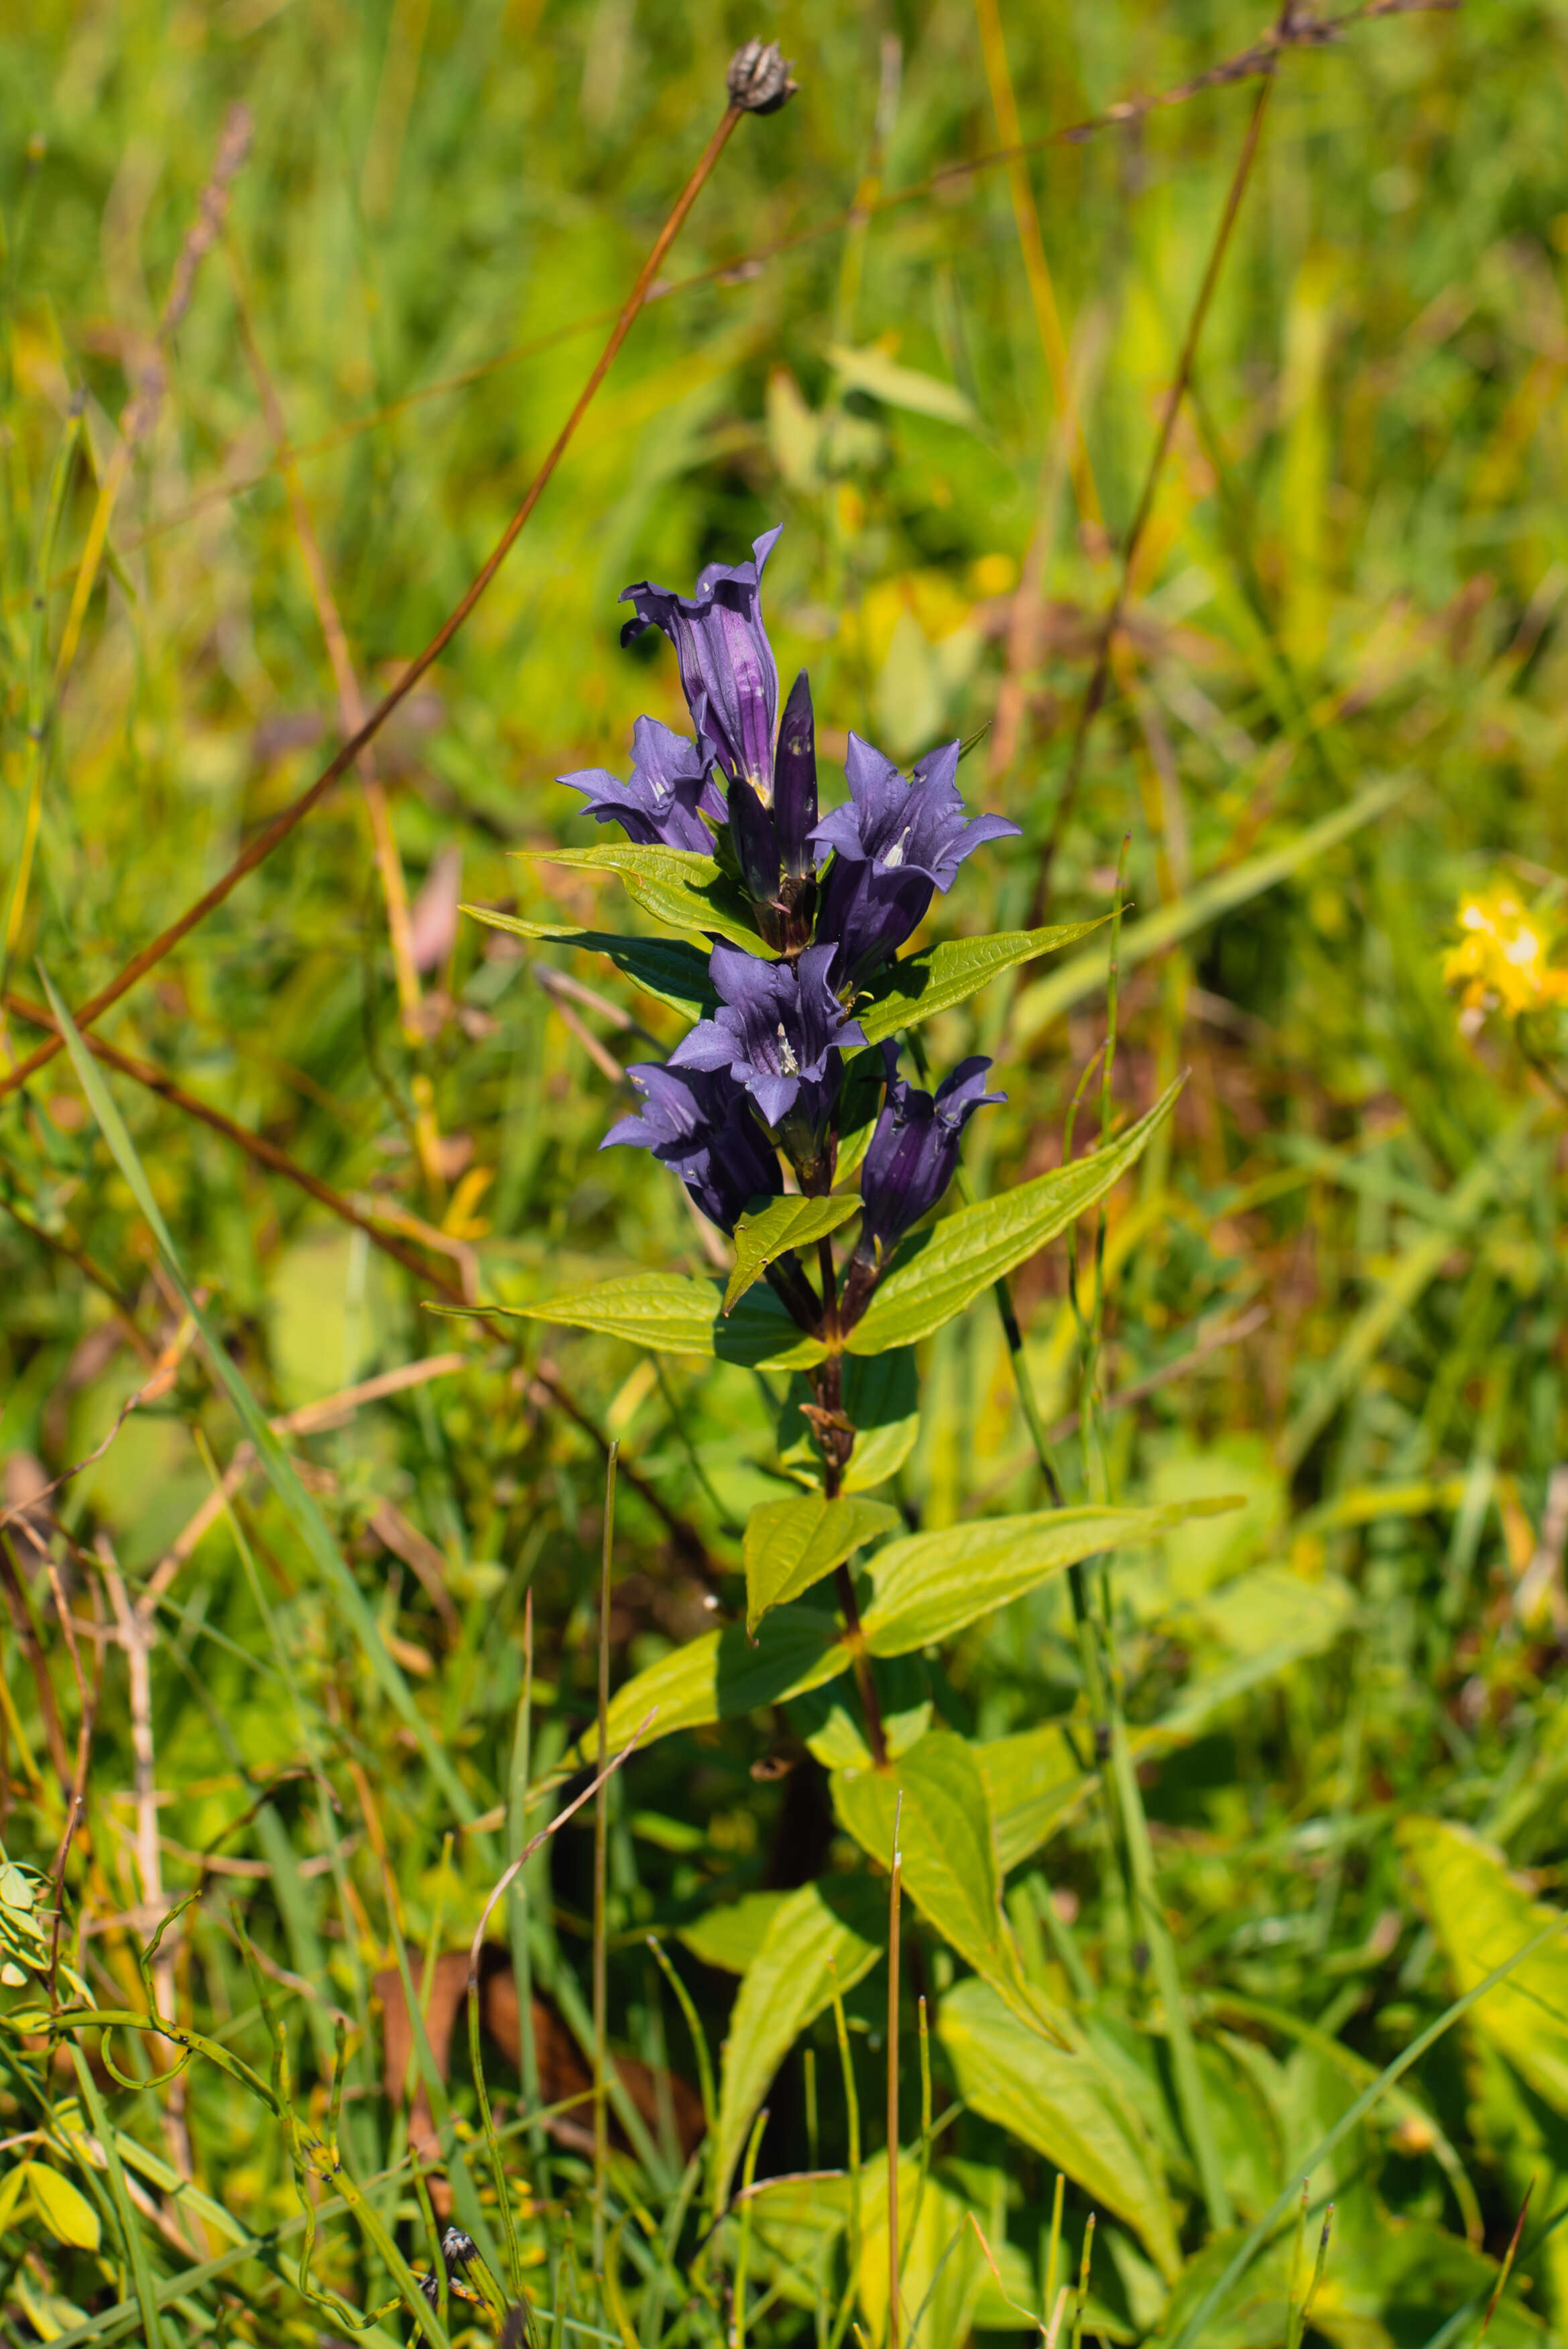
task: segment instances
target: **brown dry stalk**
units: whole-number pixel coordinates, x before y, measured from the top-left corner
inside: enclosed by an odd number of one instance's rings
[[[492,582],[536,507],[645,301],[660,264],[669,251],[742,115],[742,109],[730,104],[651,249],[604,347],[555,441],[491,554],[447,619],[354,735],[346,740],[308,789],[268,823],[210,889],[129,962],[72,1016],[83,1030],[135,986],[237,888],[320,802],[450,644]],[[56,1035],[0,1078],[0,1099],[14,1091],[63,1048]]]
[[[898,2177],[900,2137],[899,2095],[899,2042],[901,1979],[902,1866],[901,1835],[903,1790],[896,1802],[890,1895],[887,2062],[887,2124],[889,2276],[888,2349],[900,2349],[900,2268]]]

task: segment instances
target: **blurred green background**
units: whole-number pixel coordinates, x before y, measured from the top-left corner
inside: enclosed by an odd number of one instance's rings
[[[780,1490],[779,1404],[723,1366],[656,1367],[612,1340],[437,1319],[433,1290],[277,1164],[305,1170],[471,1296],[515,1301],[632,1264],[703,1269],[678,1187],[598,1139],[624,1102],[615,1067],[676,1032],[665,1008],[559,947],[512,949],[459,899],[625,926],[613,884],[511,860],[601,837],[552,778],[589,763],[625,770],[633,719],[682,711],[669,648],[618,648],[628,579],[686,584],[784,523],[763,599],[784,678],[809,667],[830,795],[853,728],[905,761],[987,727],[963,771],[1025,836],[967,867],[934,931],[1017,926],[1051,844],[1047,919],[1103,911],[1130,836],[1118,1103],[1191,1071],[1170,1146],[1118,1198],[1105,1383],[1118,1498],[1244,1491],[1246,1516],[1196,1528],[1118,1572],[1129,1708],[1150,1724],[1203,1689],[1184,1743],[1147,1769],[1162,1892],[1224,2085],[1233,2191],[1253,2218],[1363,2080],[1473,1979],[1482,1898],[1527,1918],[1568,1857],[1562,1082],[1553,984],[1469,1008],[1444,983],[1462,899],[1560,928],[1568,832],[1568,22],[1555,6],[1387,15],[1285,47],[1130,584],[1110,691],[1059,823],[1099,631],[1261,85],[1255,75],[1034,148],[1020,171],[984,161],[1246,51],[1263,28],[1245,8],[1103,1],[654,10],[638,0],[36,0],[0,26],[0,870],[7,911],[5,1048],[14,1062],[36,963],[77,1004],[223,871],[343,738],[322,582],[368,702],[431,636],[502,530],[722,107],[726,59],[758,31],[792,58],[801,92],[781,115],[742,123],[531,524],[467,626],[350,780],[102,1023],[101,1032],[273,1154],[271,1165],[125,1074],[110,1078],[187,1271],[264,1408],[296,1412],[422,1361],[409,1381],[290,1438],[428,1729],[490,1826],[463,1830],[369,1673],[350,1625],[258,1480],[231,1479],[233,1516],[210,1503],[241,1437],[63,1058],[0,1104],[0,1455],[5,1460],[5,1847],[47,1871],[64,1823],[82,1706],[41,1561],[49,1549],[100,1679],[84,1829],[65,1877],[79,1962],[104,2004],[139,2001],[133,1943],[188,1890],[170,1979],[187,2009],[265,2064],[233,1916],[272,1967],[305,2098],[331,2071],[332,2007],[353,2024],[346,2141],[366,2172],[397,2160],[402,2106],[380,2095],[375,1978],[399,1932],[455,1950],[519,1832],[503,1806],[521,1680],[524,1595],[536,1624],[536,1774],[592,1712],[603,1438],[624,1444],[611,1637],[618,1677],[728,1606],[746,1511]],[[1314,2190],[1342,2211],[1318,2319],[1345,2349],[1421,2343],[1488,2288],[1527,2178],[1548,2218],[1568,2188],[1567,1960],[1441,2044],[1416,2113],[1386,2104]],[[689,2073],[684,2029],[640,1937],[686,1932],[747,1895],[848,1865],[812,1764],[781,1716],[670,1741],[615,1804],[612,1850],[612,2034]],[[934,1023],[934,1058],[994,1054],[1009,1104],[971,1131],[981,1191],[1055,1163],[1062,1116],[1104,1030],[1104,957],[1037,967]],[[895,1486],[912,1524],[1041,1504],[998,1329],[978,1309],[928,1347],[918,1430]],[[1092,1804],[1010,1862],[1010,1910],[1031,1964],[1078,1984],[1132,2046],[1150,2003]],[[127,2095],[118,2125],[263,2236],[298,2215],[276,2128],[199,2069],[172,2120],[167,2098]],[[991,1740],[1072,1712],[1077,1653],[1049,1592],[967,1635],[930,1671],[940,1718]],[[38,2220],[0,2233],[14,2341],[70,2336],[129,2292]],[[532,1867],[540,1978],[569,2023],[586,1995],[589,1839],[570,1830]],[[1051,2165],[967,2116],[954,2139],[1039,2297]],[[191,2337],[319,2338],[252,2243],[249,2265],[191,2290]],[[1078,1401],[1059,1247],[1018,1282],[1047,1418]],[[1163,2284],[1127,2232],[1102,2270],[1106,2338],[1173,2338]],[[1543,2244],[1493,2338],[1568,2338],[1568,2249]],[[645,2266],[629,2285],[639,2337],[718,2337]],[[146,2226],[169,2277],[222,2240],[210,2215]],[[762,2170],[808,2158],[799,2056]],[[823,2159],[843,2158],[831,2017],[818,2025]],[[116,1608],[155,1588],[149,1701]],[[360,2307],[386,2287],[335,2232],[324,2269]],[[15,2068],[0,2106],[17,2144],[52,2095]],[[716,2047],[730,1976],[682,1952]],[[874,2106],[876,1999],[851,2002],[855,2059]],[[562,2225],[531,2209],[559,2306]],[[98,1458],[161,1350],[170,1373]]]

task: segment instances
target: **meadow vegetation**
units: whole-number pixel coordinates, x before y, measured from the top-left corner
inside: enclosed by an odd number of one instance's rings
[[[631,0],[40,0],[0,24],[0,2333],[30,2343],[639,2343],[643,2349],[957,2349],[975,2333],[1204,2349],[1515,2349],[1568,2342],[1568,21],[1535,0],[1252,14],[1226,0],[1025,10],[997,0],[652,10]],[[777,918],[733,813],[712,869],[601,827],[558,776],[628,769],[634,720],[694,725],[658,625],[621,646],[622,588],[737,564],[777,524],[760,599],[782,686],[809,670],[834,873],[861,853],[856,737],[908,771],[951,741],[966,810],[1005,818],[898,945],[926,962],[832,967],[851,1052],[823,1125],[707,1218],[664,1165],[602,1139],[648,1104],[630,1082],[810,935],[816,868],[787,871]],[[355,757],[337,755],[458,607],[525,499],[726,106],[726,64],[748,36],[781,41],[799,94],[736,121],[494,580]],[[991,1064],[934,1225],[871,1241],[884,1034],[914,1088]]]

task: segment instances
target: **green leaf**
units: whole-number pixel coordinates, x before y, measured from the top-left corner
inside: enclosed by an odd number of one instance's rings
[[[1041,1847],[1098,1784],[1098,1774],[1082,1768],[1060,1723],[1047,1723],[1011,1736],[980,1744],[974,1749],[987,1789],[999,1867],[1004,1877]]]
[[[609,1706],[607,1733],[612,1752],[623,1744],[655,1704],[659,1708],[644,1738],[648,1744],[675,1732],[742,1715],[825,1682],[848,1669],[851,1659],[836,1619],[820,1611],[794,1606],[777,1609],[769,1617],[756,1643],[738,1624],[701,1635],[638,1674],[617,1692]],[[586,1731],[574,1750],[579,1761],[591,1757],[596,1747],[597,1730]]]
[[[1078,1507],[970,1522],[896,1541],[878,1551],[868,1566],[872,1595],[861,1609],[862,1630],[872,1654],[892,1656],[949,1638],[971,1622],[1084,1558],[1150,1538],[1186,1518],[1239,1506],[1230,1498],[1183,1501],[1152,1508]]]
[[[757,1506],[750,1513],[745,1531],[744,1556],[748,1594],[748,1630],[753,1632],[768,1610],[803,1593],[862,1546],[900,1521],[897,1511],[884,1504],[842,1495],[831,1499],[814,1494]]]
[[[920,951],[893,965],[875,991],[875,1000],[855,1011],[869,1043],[874,1045],[901,1029],[917,1024],[967,999],[1005,970],[1077,943],[1111,918],[1109,914],[1088,921],[944,942]]]
[[[829,347],[829,361],[847,388],[864,392],[880,402],[975,431],[981,430],[981,419],[969,399],[957,387],[936,377],[901,365],[878,345],[858,348],[838,345]]]
[[[159,1247],[170,1278],[201,1338],[215,1376],[232,1402],[265,1475],[341,1611],[383,1692],[411,1733],[429,1769],[463,1820],[472,1818],[476,1808],[442,1745],[415,1703],[405,1677],[388,1651],[376,1617],[342,1557],[323,1518],[226,1347],[193,1298],[143,1167],[98,1066],[84,1044],[68,1010],[42,967],[39,972],[79,1081],[121,1173]]]
[[[744,1974],[757,1956],[774,1916],[789,1895],[782,1891],[760,1891],[742,1894],[738,1899],[706,1908],[694,1919],[676,1930],[676,1938],[705,1964],[739,1975]]]
[[[1173,2214],[1144,2134],[1099,2057],[1077,2032],[1069,2029],[1069,2048],[1059,2048],[1022,2027],[986,1982],[965,1980],[942,2001],[937,2028],[965,2102],[1074,2179],[1097,2205],[1120,2218],[1140,2239],[1166,2279],[1173,2277],[1181,2266]]]
[[[1399,1846],[1417,1872],[1421,1899],[1458,1993],[1467,1992],[1560,1912],[1530,1899],[1511,1878],[1502,1855],[1467,1827],[1418,1815],[1403,1820],[1397,1834]],[[1561,1938],[1543,1946],[1473,2010],[1470,2028],[1491,2041],[1534,2093],[1560,2116],[1568,2116],[1568,1948]]]
[[[934,1729],[888,1768],[835,1772],[830,1781],[835,1814],[849,1833],[877,1860],[891,1869],[896,1816],[899,1820],[904,1888],[922,1914],[995,1989],[1031,2031],[1056,2031],[1059,2024],[1046,2001],[1026,1980],[1001,1903],[1001,1887],[985,1785],[975,1754],[965,1737]]]
[[[1133,1164],[1172,1110],[1184,1080],[1178,1079],[1147,1114],[1105,1149],[946,1217],[899,1258],[846,1342],[851,1353],[872,1354],[926,1337],[965,1308],[975,1297],[1037,1251],[1108,1193]]]
[[[21,2167],[35,2206],[42,2220],[60,2243],[75,2249],[96,2253],[100,2244],[100,2229],[97,2211],[72,2183],[44,2163],[30,2161]]]
[[[531,940],[572,945],[603,954],[639,988],[687,1017],[704,1016],[714,1009],[718,999],[709,978],[707,957],[686,940],[633,936],[531,921],[490,908],[465,904],[459,909],[492,928]]]
[[[831,1233],[860,1211],[861,1202],[858,1193],[818,1197],[783,1196],[755,1215],[741,1215],[735,1230],[737,1262],[725,1291],[722,1310],[727,1316],[739,1298],[760,1278],[768,1265],[788,1251],[809,1247]]]
[[[774,1914],[757,1955],[742,1981],[730,2018],[724,2053],[712,2192],[715,2207],[721,2207],[753,2120],[779,2065],[800,2033],[831,2003],[835,1989],[846,1995],[882,1955],[887,1917],[886,1896],[865,1877],[829,1877],[789,1894]]]
[[[18,2205],[22,2200],[26,2189],[28,2164],[19,2162],[0,2176],[0,2235],[11,2225]]]
[[[748,1296],[727,1319],[720,1314],[718,1283],[674,1274],[646,1272],[624,1276],[580,1288],[562,1291],[528,1305],[476,1309],[430,1308],[457,1315],[478,1310],[576,1328],[625,1340],[653,1351],[719,1358],[752,1368],[802,1369],[823,1360],[826,1350],[820,1341],[800,1331],[769,1289]]]
[[[620,843],[577,850],[553,849],[544,852],[512,852],[529,862],[546,862],[574,870],[615,872],[635,904],[667,926],[705,935],[718,934],[761,957],[771,958],[758,934],[748,901],[738,885],[722,874],[715,859],[701,853],[662,846]]]

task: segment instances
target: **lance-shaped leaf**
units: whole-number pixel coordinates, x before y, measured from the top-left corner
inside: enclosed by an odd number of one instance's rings
[[[1110,1144],[1087,1157],[947,1216],[902,1255],[845,1342],[851,1353],[872,1354],[926,1337],[957,1314],[985,1288],[1025,1260],[1103,1197],[1135,1163],[1172,1109],[1184,1080],[1177,1080],[1147,1114]]]
[[[1418,1891],[1458,1994],[1466,1992],[1551,1922],[1553,1908],[1533,1900],[1511,1877],[1503,1854],[1466,1826],[1419,1814],[1402,1822],[1398,1842],[1417,1877]],[[1568,2119],[1568,1930],[1533,1954],[1474,2008],[1465,2026],[1503,2054],[1535,2095],[1559,2116]]]
[[[1048,1722],[1004,1738],[979,1744],[975,1750],[989,1797],[999,1867],[1005,1876],[1034,1852],[1066,1821],[1099,1785],[1098,1773],[1082,1767],[1060,1722]]]
[[[751,1632],[769,1609],[801,1595],[871,1539],[899,1522],[898,1512],[886,1505],[844,1495],[830,1499],[813,1494],[757,1506],[748,1516],[744,1540],[744,1558],[748,1594],[748,1628]]]
[[[722,874],[715,859],[694,851],[625,843],[577,850],[553,849],[547,852],[513,852],[531,862],[543,861],[576,870],[616,873],[634,901],[655,918],[677,930],[720,936],[763,957],[769,953],[757,929],[748,901],[737,885]]]
[[[725,2044],[711,2191],[715,2207],[722,2207],[746,2137],[778,2066],[800,2033],[831,2003],[835,1989],[846,1995],[882,1956],[887,1928],[887,1893],[866,1878],[840,1876],[823,1878],[789,1894],[776,1911],[737,1995]]]
[[[1150,1539],[1189,1518],[1243,1506],[1235,1497],[1193,1498],[1149,1508],[1080,1507],[972,1521],[886,1545],[870,1562],[871,1599],[861,1609],[862,1631],[872,1653],[891,1657],[950,1638],[966,1625],[1086,1557]]]
[[[937,2028],[966,2103],[1074,2179],[1096,2204],[1125,2220],[1168,2280],[1181,2265],[1173,2214],[1157,2166],[1137,2118],[1128,2111],[1116,2083],[1088,2044],[1068,2026],[1069,2049],[1061,2049],[1022,2027],[985,1982],[965,1981],[942,2001]]]
[[[769,1289],[748,1295],[727,1319],[720,1312],[718,1283],[672,1274],[645,1271],[559,1293],[523,1306],[473,1309],[431,1308],[456,1315],[474,1311],[533,1319],[621,1338],[656,1352],[717,1357],[750,1368],[804,1369],[824,1359],[822,1342],[801,1333]]]
[[[1079,942],[1111,917],[1107,914],[1095,920],[943,942],[897,961],[877,980],[874,1001],[860,1008],[857,1014],[868,1042],[874,1044],[901,1030],[919,1023],[967,999],[1005,970]]]
[[[70,2181],[41,2161],[19,2164],[21,2178],[31,2192],[37,2213],[57,2241],[68,2247],[96,2253],[100,2244],[100,2228],[97,2211]]]
[[[1008,2008],[1034,2032],[1059,2032],[1060,2019],[1024,1975],[1016,1943],[1001,1906],[1001,1884],[985,1783],[974,1752],[965,1739],[947,1731],[932,1731],[888,1767],[835,1772],[830,1782],[835,1813],[847,1830],[873,1857],[891,1869],[895,1823],[898,1819],[904,1889],[928,1922],[995,1988]]]
[[[755,1643],[739,1624],[700,1635],[634,1677],[614,1696],[607,1713],[609,1750],[618,1750],[655,1705],[658,1709],[643,1739],[645,1745],[673,1733],[741,1715],[820,1685],[848,1669],[851,1660],[837,1619],[820,1610],[788,1606],[772,1611]],[[586,1731],[574,1750],[578,1760],[592,1759],[596,1749],[597,1727]]]
[[[813,1197],[786,1195],[757,1213],[742,1215],[736,1224],[734,1237],[738,1258],[724,1294],[723,1311],[727,1317],[741,1296],[761,1277],[767,1266],[789,1250],[810,1247],[858,1214],[861,1203],[857,1194]]]
[[[577,946],[604,955],[639,988],[688,1018],[707,1015],[718,1000],[708,975],[707,957],[687,940],[632,936],[554,924],[539,923],[488,907],[466,904],[459,909],[489,926],[525,939]]]
[[[676,1929],[676,1937],[705,1964],[742,1976],[756,1959],[775,1914],[789,1894],[769,1890],[741,1894],[737,1899],[700,1910],[697,1915]]]

